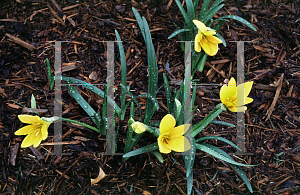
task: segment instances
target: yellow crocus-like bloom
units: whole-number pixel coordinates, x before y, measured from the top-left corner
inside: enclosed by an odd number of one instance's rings
[[[48,128],[51,123],[52,122],[47,122],[43,120],[38,116],[24,115],[18,115],[19,120],[24,123],[31,124],[20,128],[17,132],[16,130],[15,135],[27,135],[24,139],[21,145],[21,148],[25,148],[31,146],[32,144],[35,148],[36,147],[40,144],[42,140],[45,140],[48,136]]]
[[[248,96],[251,90],[253,83],[253,81],[249,82],[246,82],[237,86],[236,87],[236,82],[234,78],[231,78],[228,84],[229,85],[223,85],[221,88],[220,93],[220,97],[221,101],[230,111],[235,112],[243,112],[248,109],[245,105],[250,103],[254,100]]]
[[[222,41],[222,40],[213,35],[217,34],[216,33],[215,30],[209,30],[208,32],[206,25],[201,22],[197,20],[193,20],[193,23],[197,26],[198,30],[198,34],[195,37],[195,44],[194,42],[196,52],[201,52],[201,46],[207,55],[212,56],[216,55],[216,54],[218,50],[218,44],[223,42]]]
[[[171,114],[167,114],[162,120],[159,127],[160,131],[160,135],[158,138],[158,143],[159,149],[161,153],[170,153],[172,150],[178,152],[183,152],[189,150],[191,147],[189,140],[185,137],[183,136],[189,128],[191,126],[188,124],[186,124],[175,127],[176,122],[174,118]]]

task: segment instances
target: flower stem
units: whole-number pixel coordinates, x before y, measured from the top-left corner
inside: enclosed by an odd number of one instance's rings
[[[100,133],[100,130],[87,124],[77,121],[70,119],[64,118],[60,118],[61,120],[69,122],[78,124],[93,130],[99,133]]]

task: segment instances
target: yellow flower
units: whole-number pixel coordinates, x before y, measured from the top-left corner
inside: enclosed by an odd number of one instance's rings
[[[174,118],[171,114],[167,114],[162,120],[159,127],[160,131],[160,135],[158,138],[158,143],[159,149],[161,153],[170,153],[171,151],[172,150],[178,152],[183,152],[189,150],[191,147],[189,140],[185,137],[183,136],[189,128],[191,126],[188,124],[186,124],[175,127],[176,122]]]
[[[223,42],[222,41],[222,40],[213,35],[217,34],[216,33],[215,30],[212,29],[208,31],[206,25],[201,22],[197,20],[193,20],[193,22],[198,28],[198,33],[195,37],[195,51],[197,52],[201,52],[201,46],[207,55],[212,56],[216,55],[216,54],[218,50],[218,44]]]
[[[140,122],[134,122],[131,126],[131,127],[135,133],[139,134],[142,133],[146,131],[146,128],[144,124]]]
[[[243,105],[251,103],[254,100],[248,96],[251,90],[253,83],[253,81],[244,83],[237,86],[236,87],[236,82],[234,78],[231,78],[228,85],[223,85],[221,88],[220,93],[220,97],[221,101],[230,111],[235,112],[244,112],[244,110],[247,110],[247,107]]]
[[[45,140],[48,136],[48,128],[51,123],[52,122],[47,122],[43,120],[38,116],[24,115],[18,115],[19,120],[24,123],[31,124],[20,128],[17,132],[16,130],[15,135],[27,135],[24,139],[21,145],[21,148],[25,148],[31,146],[32,144],[35,148],[36,147],[40,144],[42,140]]]

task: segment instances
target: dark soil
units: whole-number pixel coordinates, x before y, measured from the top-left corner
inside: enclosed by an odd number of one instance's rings
[[[123,162],[120,155],[103,155],[106,146],[105,137],[91,130],[63,122],[63,152],[71,155],[50,155],[54,150],[53,142],[54,124],[49,127],[49,136],[38,148],[19,148],[24,136],[17,136],[13,133],[23,126],[17,116],[26,113],[19,104],[30,107],[31,93],[35,96],[39,109],[47,109],[38,116],[52,117],[54,113],[54,90],[50,90],[47,76],[46,57],[50,60],[53,74],[54,56],[54,43],[49,41],[59,40],[70,42],[62,43],[62,59],[63,75],[94,83],[106,83],[106,41],[115,41],[115,28],[121,37],[126,55],[128,78],[128,84],[135,95],[147,92],[147,58],[146,47],[131,8],[134,7],[146,18],[150,28],[157,56],[159,75],[159,87],[163,84],[163,71],[167,75],[169,80],[184,80],[184,55],[178,42],[178,36],[168,41],[168,36],[176,30],[175,24],[183,28],[183,18],[175,2],[168,7],[169,1],[87,1],[81,4],[74,1],[57,1],[58,7],[53,4],[54,0],[49,1],[49,5],[44,1],[32,0],[0,1],[0,107],[0,194],[145,194],[186,194],[186,180],[183,158],[179,155],[165,155],[163,165],[150,153],[143,154]],[[259,166],[243,169],[251,182],[255,194],[300,194],[300,188],[300,117],[299,97],[300,89],[300,44],[300,15],[299,2],[295,0],[286,1],[274,0],[239,0],[226,2],[224,8],[213,17],[217,18],[229,14],[244,17],[259,29],[255,32],[237,21],[226,22],[220,32],[226,41],[227,47],[220,45],[220,52],[215,56],[209,57],[203,72],[196,72],[195,78],[199,79],[199,83],[224,83],[224,79],[236,78],[236,41],[252,41],[245,44],[245,81],[255,81],[250,95],[254,100],[245,113],[246,129],[246,152],[253,155],[231,155],[238,162]],[[235,173],[230,165],[202,152],[198,151],[202,155],[197,155],[194,167],[193,194],[250,194],[245,184]],[[196,110],[193,124],[201,121],[219,102],[219,87],[215,86],[197,87]],[[69,93],[67,87],[62,87],[63,109],[63,117],[80,121],[95,126],[93,122]],[[236,139],[236,129],[211,124],[200,135],[220,135],[235,143]],[[121,70],[118,47],[115,43],[115,67],[116,103],[120,105],[120,90]],[[81,87],[77,87],[81,94],[96,111],[101,111],[102,98]],[[128,117],[123,122],[116,118],[119,129],[117,152],[122,154],[125,143]],[[163,108],[166,103],[165,92],[163,88],[157,97],[161,108],[154,115],[153,120],[160,120],[168,112]],[[231,123],[236,124],[236,113],[222,112],[219,119]],[[155,138],[145,133],[136,148],[155,142]],[[95,185],[91,185],[90,179],[98,177],[99,167],[108,175]],[[234,153],[235,149],[221,142],[209,141],[229,153]],[[19,38],[27,43],[22,45],[16,43],[11,35]],[[140,99],[142,109],[145,109],[145,99]],[[58,14],[50,13],[49,6]],[[168,62],[170,69],[169,73],[165,68]],[[138,121],[141,116],[135,116]],[[172,85],[173,89],[178,86]]]

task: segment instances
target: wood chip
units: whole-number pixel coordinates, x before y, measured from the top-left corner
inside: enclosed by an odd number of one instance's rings
[[[39,151],[38,150],[38,149],[32,146],[28,147],[30,148],[36,158],[39,160],[43,159],[43,157]]]
[[[20,144],[18,142],[17,144],[10,146],[10,157],[9,161],[11,165],[15,166],[16,159]]]
[[[271,118],[272,113],[277,102],[278,98],[279,97],[283,82],[284,74],[283,72],[279,81],[279,84],[277,88],[275,96],[271,105],[267,112],[266,116],[267,114],[267,116],[265,120],[265,121],[269,119],[270,116]]]
[[[34,50],[35,47],[32,45],[24,41],[19,38],[14,36],[7,33],[5,34],[9,39],[10,40],[30,50],[30,51]]]

